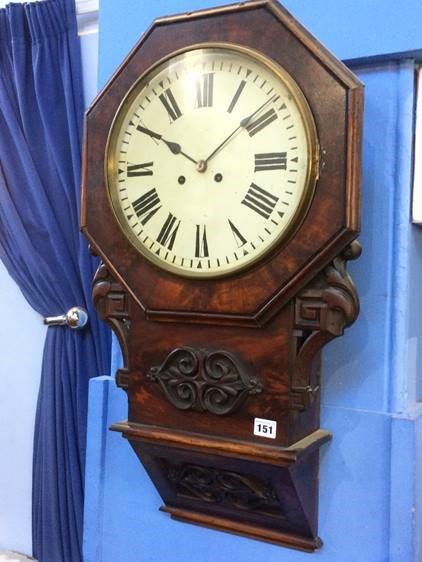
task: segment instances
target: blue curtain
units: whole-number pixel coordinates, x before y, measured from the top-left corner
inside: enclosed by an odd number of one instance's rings
[[[77,562],[81,561],[84,468],[88,381],[90,377],[109,374],[109,332],[98,320],[91,303],[91,282],[96,266],[78,229],[81,164],[81,135],[83,110],[80,57],[75,14],[74,0],[45,0],[26,4],[11,4],[0,10],[0,258],[32,307],[44,317],[58,315],[77,305],[85,307],[89,313],[89,324],[83,331],[54,326],[47,329],[35,426],[33,474],[33,552],[40,562]]]

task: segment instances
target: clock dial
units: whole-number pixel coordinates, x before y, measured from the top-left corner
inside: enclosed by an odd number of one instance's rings
[[[288,237],[304,216],[312,195],[317,175],[317,143],[314,123],[308,106],[297,85],[278,65],[250,51],[229,47],[206,47],[191,50],[167,59],[142,77],[123,102],[112,127],[107,150],[107,176],[110,199],[122,230],[138,250],[157,265],[180,275],[214,277],[228,274],[253,264]]]

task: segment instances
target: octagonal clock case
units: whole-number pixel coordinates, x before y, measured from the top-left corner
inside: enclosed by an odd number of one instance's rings
[[[112,426],[128,439],[163,499],[162,509],[174,518],[307,551],[321,547],[317,531],[319,449],[331,436],[319,427],[320,349],[355,320],[359,307],[357,294],[346,268],[346,261],[358,257],[360,156],[363,88],[358,79],[275,1],[255,1],[156,19],[87,111],[85,125],[81,228],[101,262],[93,283],[93,300],[100,315],[115,330],[123,352],[124,365],[115,378],[128,395],[128,419]]]

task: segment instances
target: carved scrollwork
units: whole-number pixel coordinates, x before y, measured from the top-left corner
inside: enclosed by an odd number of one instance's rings
[[[361,248],[358,242],[354,241],[344,252],[337,257],[323,270],[321,274],[296,297],[295,310],[295,324],[297,328],[308,330],[325,332],[333,337],[342,335],[345,327],[353,323],[359,312],[359,302],[354,284],[346,270],[346,260],[355,259],[360,255]]]
[[[127,389],[128,381],[128,370],[129,372],[127,339],[131,325],[128,296],[121,284],[115,281],[105,264],[101,262],[94,277],[92,288],[92,295],[95,308],[102,319],[109,324],[118,337],[122,350],[125,367],[119,370],[116,376],[117,385]]]
[[[202,349],[195,349],[188,347],[183,347],[172,351],[167,357],[161,366],[151,368],[147,376],[150,381],[158,382],[169,402],[181,410],[187,410],[206,411],[216,415],[224,415],[234,412],[241,406],[248,396],[257,394],[262,391],[262,384],[257,377],[249,373],[247,369],[230,353],[223,351],[213,351]]]
[[[346,269],[346,261],[358,258],[361,252],[361,245],[355,240],[338,256],[303,290],[295,298],[295,325],[297,344],[297,355],[291,395],[291,409],[301,411],[306,410],[312,404],[319,392],[319,386],[310,384],[309,377],[309,370],[314,356],[328,341],[343,334],[345,328],[353,323],[359,314],[359,301],[354,284]]]
[[[169,481],[175,486],[177,495],[245,511],[259,512],[274,516],[283,516],[282,509],[276,493],[272,486],[253,476],[248,476],[230,471],[205,467],[188,463],[178,464],[162,461]]]

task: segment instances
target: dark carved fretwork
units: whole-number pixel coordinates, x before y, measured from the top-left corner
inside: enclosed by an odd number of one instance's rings
[[[122,350],[124,361],[124,367],[117,372],[116,379],[118,385],[123,388],[127,388],[128,384],[129,360],[127,340],[131,325],[130,317],[128,296],[122,285],[114,280],[105,264],[101,262],[98,268],[93,281],[92,295],[95,308],[102,319],[110,325],[118,337]]]
[[[304,411],[310,406],[319,392],[319,386],[310,384],[309,368],[316,353],[329,341],[343,334],[345,328],[354,322],[359,312],[359,302],[355,287],[351,278],[346,270],[346,261],[358,258],[361,252],[361,245],[355,240],[337,257],[303,290],[295,298],[295,329],[297,353],[291,395],[290,406],[293,410]]]
[[[253,512],[258,512],[271,516],[284,517],[283,512],[276,493],[272,486],[253,476],[240,474],[235,472],[186,463],[176,464],[163,460],[163,467],[170,482],[175,486],[176,494],[180,497],[184,497],[235,509]]]
[[[149,380],[158,382],[170,403],[180,410],[188,410],[205,411],[218,415],[233,413],[242,405],[248,396],[262,393],[262,383],[241,364],[234,355],[227,352],[187,347],[183,347],[172,351],[167,357],[161,366],[151,368],[147,376]]]

